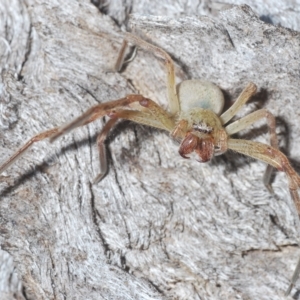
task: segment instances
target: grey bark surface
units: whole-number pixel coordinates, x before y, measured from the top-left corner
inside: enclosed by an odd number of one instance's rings
[[[178,154],[178,145],[164,132],[129,122],[120,122],[108,139],[110,169],[103,181],[96,185],[91,184],[99,171],[95,140],[104,123],[100,120],[67,135],[52,144],[47,141],[38,143],[0,177],[0,232],[3,263],[0,273],[1,299],[282,299],[299,256],[297,224],[284,173],[276,172],[273,183],[274,195],[269,194],[262,182],[265,164],[230,152],[205,165],[182,159]],[[249,81],[256,82],[259,92],[238,116],[244,115],[264,106],[277,117],[277,129],[281,149],[287,154],[296,170],[300,172],[300,133],[299,71],[300,67],[300,32],[265,23],[247,6],[238,6],[225,10],[217,15],[217,9],[208,9],[213,2],[203,2],[194,9],[192,3],[178,1],[174,6],[162,1],[146,6],[145,1],[124,3],[118,6],[118,1],[99,3],[100,11],[88,1],[15,1],[5,1],[0,3],[0,58],[1,74],[0,97],[0,156],[3,161],[28,139],[37,133],[68,122],[95,104],[123,97],[130,93],[140,93],[167,107],[164,64],[150,53],[141,50],[121,73],[110,72],[122,42],[122,28],[129,28],[138,35],[167,51],[175,61],[177,82],[190,78],[208,79],[223,89],[228,108]],[[279,16],[273,23],[283,23],[289,10],[288,6],[272,5],[270,0],[260,12],[258,5],[254,7],[259,15]],[[268,143],[265,122],[260,122],[239,136]],[[11,262],[4,251],[10,254],[23,286],[17,280]],[[299,282],[288,299],[299,299]],[[210,17],[195,15],[203,11],[211,11]],[[284,24],[296,30],[297,21]],[[282,8],[282,21],[278,12]]]

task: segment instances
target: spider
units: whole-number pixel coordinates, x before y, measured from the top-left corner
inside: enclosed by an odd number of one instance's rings
[[[89,109],[75,120],[63,126],[54,128],[38,134],[33,137],[0,166],[0,174],[4,171],[27,151],[35,143],[50,137],[50,142],[78,127],[83,126],[105,116],[110,118],[98,136],[97,142],[100,164],[100,173],[93,182],[99,182],[106,174],[108,169],[105,145],[105,140],[110,130],[119,119],[125,119],[168,131],[173,138],[180,141],[179,154],[185,158],[193,158],[201,162],[206,162],[211,160],[213,156],[221,155],[229,149],[262,161],[268,164],[263,181],[267,188],[272,191],[270,180],[274,168],[286,173],[288,181],[290,192],[299,216],[300,214],[300,199],[297,190],[300,186],[300,177],[291,166],[286,156],[278,150],[278,144],[275,129],[275,117],[265,109],[260,109],[234,122],[227,124],[256,92],[257,88],[255,84],[251,82],[246,86],[232,106],[222,114],[224,99],[222,92],[217,86],[207,81],[195,79],[182,81],[176,87],[174,63],[167,52],[129,33],[126,33],[115,67],[116,71],[120,70],[124,63],[125,52],[129,42],[134,45],[153,53],[157,57],[164,61],[167,71],[167,89],[169,105],[169,112],[151,100],[138,94],[129,95],[123,98],[99,104]],[[266,118],[269,130],[271,146],[253,141],[231,138],[232,135],[248,127],[262,118]]]
[[[100,174],[96,177],[95,182],[99,182],[106,174],[108,169],[105,144],[105,140],[110,130],[119,119],[125,119],[168,131],[173,138],[180,141],[179,154],[185,158],[192,158],[202,162],[208,162],[215,156],[223,154],[229,149],[262,161],[268,164],[263,180],[266,187],[272,192],[270,180],[274,168],[284,172],[287,176],[290,193],[296,207],[298,215],[300,215],[300,199],[297,190],[300,186],[300,177],[292,167],[284,154],[279,151],[275,127],[275,117],[265,109],[259,109],[236,121],[229,123],[242,107],[256,92],[257,88],[255,84],[251,82],[246,86],[232,106],[222,114],[224,100],[222,92],[216,85],[204,80],[186,80],[176,85],[174,63],[167,52],[127,32],[121,48],[115,68],[118,72],[123,65],[126,49],[129,43],[152,53],[158,58],[162,59],[165,65],[167,73],[167,87],[169,110],[166,110],[150,99],[138,94],[129,95],[123,98],[99,104],[89,109],[75,120],[63,126],[54,128],[38,134],[33,137],[0,166],[0,174],[4,171],[19,158],[36,142],[49,138],[51,142],[63,135],[78,127],[86,125],[101,117],[108,116],[109,120],[105,125],[97,138],[97,145],[99,153],[100,167]],[[232,135],[248,127],[262,118],[266,118],[270,136],[270,145],[248,140],[230,138]]]

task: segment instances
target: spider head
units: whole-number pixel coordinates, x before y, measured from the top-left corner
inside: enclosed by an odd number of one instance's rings
[[[188,132],[185,137],[180,144],[179,153],[183,158],[189,158],[193,157],[194,154],[196,154],[196,160],[200,162],[206,162],[211,160],[211,159],[214,155],[214,147],[213,138],[211,135],[207,134],[197,134],[197,132]]]
[[[211,160],[214,155],[216,155],[215,146],[219,145],[215,143],[219,141],[223,131],[225,132],[223,128],[219,117],[212,111],[197,107],[186,111],[181,111],[179,118],[179,120],[174,129],[171,133],[173,137],[182,139],[179,150],[180,155],[185,158],[193,158],[200,162],[206,162]],[[224,152],[218,151],[218,155]]]

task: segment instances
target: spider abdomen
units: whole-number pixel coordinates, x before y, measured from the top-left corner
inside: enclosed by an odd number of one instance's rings
[[[215,85],[213,83],[202,80],[186,80],[177,85],[177,92],[180,104],[180,111],[187,111],[191,109],[196,107],[205,109],[213,111],[215,114],[220,115],[223,109],[224,103],[224,97],[222,91]]]

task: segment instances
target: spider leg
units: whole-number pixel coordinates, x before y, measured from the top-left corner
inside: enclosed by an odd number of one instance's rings
[[[134,102],[137,102],[146,98],[139,95],[130,95],[126,97],[118,100],[100,104],[90,109],[78,118],[71,123],[66,126],[54,128],[38,134],[33,137],[23,146],[18,150],[7,160],[0,166],[0,174],[4,171],[18,159],[35,143],[44,139],[49,138],[52,140],[56,139],[59,136],[68,132],[74,128],[80,126],[84,125],[91,122],[100,117],[105,115],[107,111],[108,111],[118,106],[127,106]]]
[[[170,128],[167,126],[172,126],[173,120],[169,118],[169,116],[162,114],[167,113],[154,102],[148,99],[146,99],[141,102],[150,110],[148,111],[119,110],[117,110],[109,114],[111,118],[106,124],[99,135],[97,139],[97,144],[99,153],[100,167],[100,174],[95,178],[94,183],[97,183],[103,179],[107,172],[108,168],[107,160],[106,149],[104,142],[111,128],[114,126],[118,119],[125,119],[130,120],[135,122],[153,127],[170,131]]]
[[[106,174],[108,170],[107,157],[106,148],[104,143],[109,132],[118,120],[117,118],[111,118],[105,125],[100,133],[97,138],[97,144],[99,156],[100,166],[100,172],[94,180],[93,182],[94,184],[99,182],[103,179]]]
[[[120,70],[124,61],[125,53],[126,48],[129,42],[145,50],[153,53],[157,57],[163,59],[167,70],[167,86],[169,105],[170,111],[172,115],[174,115],[179,112],[180,108],[179,101],[176,90],[175,74],[175,70],[173,61],[169,54],[160,48],[153,45],[129,33],[126,33],[125,38],[121,47],[117,61],[115,67],[116,70]]]
[[[54,128],[38,134],[33,137],[24,145],[20,148],[8,159],[0,166],[0,174],[3,172],[18,159],[24,155],[25,153],[34,143],[42,140],[52,136],[54,134],[58,132],[59,128],[57,127],[55,128]]]
[[[257,142],[244,140],[228,139],[228,148],[243,154],[265,162],[281,171],[285,171],[288,181],[290,193],[294,203],[298,217],[300,216],[300,199],[299,194],[297,190],[300,186],[300,177],[292,167],[289,162],[286,156],[281,152],[277,149],[267,145]],[[285,297],[289,295],[299,276],[300,270],[300,259],[299,259],[291,280],[290,285],[285,293]],[[299,232],[299,224],[299,220],[296,216],[296,225]]]
[[[232,123],[225,127],[225,129],[228,135],[232,135],[248,127],[257,121],[263,118],[266,118],[270,136],[270,143],[272,147],[278,149],[278,142],[276,134],[276,123],[275,118],[270,112],[265,109],[260,109]],[[272,194],[274,192],[270,183],[271,177],[274,169],[269,163],[264,174],[263,180],[264,184]]]
[[[53,142],[59,137],[65,134],[78,127],[86,125],[96,120],[97,119],[106,115],[111,111],[117,108],[126,107],[130,108],[130,104],[141,101],[146,98],[140,95],[128,95],[128,96],[120,99],[111,101],[104,103],[99,104],[89,109],[84,113],[80,116],[71,122],[61,127],[60,128],[57,133],[52,136],[50,141]]]
[[[126,48],[128,47],[128,43],[125,38],[119,51],[118,57],[114,67],[113,70],[113,71],[118,72],[120,72],[124,63],[125,56],[126,52]]]
[[[254,83],[250,82],[241,93],[238,98],[230,108],[223,113],[220,117],[222,124],[225,124],[232,119],[246,102],[256,93],[257,89],[256,85]]]
[[[290,293],[292,289],[295,285],[296,282],[299,277],[300,269],[300,257],[297,263],[297,265],[294,272],[289,286],[284,295],[287,297]]]
[[[130,120],[147,125],[170,131],[174,127],[174,123],[173,119],[166,111],[153,101],[144,97],[140,95],[129,95],[127,97],[105,103],[102,103],[91,108],[84,113],[79,117],[73,121],[61,127],[51,138],[51,142],[55,140],[59,137],[67,133],[76,128],[87,124],[92,122],[101,117],[107,115],[112,117],[117,110],[118,109],[127,108],[127,112],[133,111],[133,112],[145,109],[149,111],[148,118],[144,115],[141,119],[139,114],[135,114],[134,116],[131,116]],[[133,107],[138,110],[129,110],[131,109],[130,105],[135,104],[136,101],[139,107]],[[157,124],[153,121],[156,120]]]
[[[267,163],[281,171],[285,172],[288,180],[289,190],[299,217],[300,215],[300,200],[299,195],[297,190],[300,186],[300,177],[292,167],[289,162],[286,156],[276,148],[257,142],[245,140],[237,139],[228,139],[228,149],[231,149],[235,151],[254,158],[262,161]]]
[[[94,106],[88,110],[79,117],[70,123],[61,127],[57,127],[36,135],[32,138],[23,146],[18,150],[6,161],[0,166],[0,174],[25,153],[34,143],[42,140],[48,138],[52,141],[78,127],[83,126],[103,116],[107,115],[113,119],[124,118],[135,122],[170,131],[174,126],[175,121],[173,119],[166,111],[153,101],[140,95],[129,95],[127,97]],[[97,144],[98,144],[101,174],[105,174],[107,167],[105,148],[103,144],[106,137],[109,131],[116,121],[117,120],[110,120],[104,127],[97,140]]]

